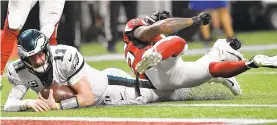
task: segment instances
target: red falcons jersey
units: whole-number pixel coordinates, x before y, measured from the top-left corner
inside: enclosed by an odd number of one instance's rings
[[[145,26],[148,25],[143,19],[138,18],[130,20],[128,23],[127,23],[123,32],[123,37],[125,44],[124,46],[125,58],[129,66],[132,70],[132,72],[136,74],[136,72],[135,68],[137,64],[137,63],[141,61],[141,58],[145,51],[152,47],[155,43],[165,37],[164,36],[164,35],[157,36],[157,37],[150,41],[142,41],[135,38],[133,32],[135,29],[141,26]],[[142,79],[146,79],[145,74],[141,74],[139,77]]]

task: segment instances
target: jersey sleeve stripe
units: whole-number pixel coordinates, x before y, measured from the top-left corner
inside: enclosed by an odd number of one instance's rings
[[[74,73],[67,78],[67,82],[68,81],[76,74],[83,68],[85,63],[84,58],[83,61],[79,69]]]
[[[136,82],[136,80],[135,79],[131,79],[119,77],[110,75],[107,75],[108,79],[108,84],[111,85],[117,85],[129,87],[134,87]],[[143,88],[156,89],[150,81],[139,81],[139,84],[140,88]]]

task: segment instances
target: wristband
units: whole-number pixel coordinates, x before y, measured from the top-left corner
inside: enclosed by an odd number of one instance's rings
[[[200,18],[198,16],[194,16],[193,18],[192,16],[193,24],[195,24],[197,26],[201,26]]]
[[[75,108],[79,107],[79,104],[76,96],[68,99],[66,99],[61,101],[60,104],[60,108],[63,109],[68,109]]]

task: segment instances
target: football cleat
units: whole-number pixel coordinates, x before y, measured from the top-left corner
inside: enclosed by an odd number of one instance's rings
[[[146,70],[152,66],[154,66],[158,64],[162,59],[162,55],[160,53],[151,51],[146,51],[143,55],[142,59],[136,66],[136,70],[139,74],[143,74]]]
[[[229,43],[230,46],[235,50],[237,50],[241,48],[241,41],[236,38],[228,38],[226,39],[227,43]]]
[[[234,46],[232,47],[230,42],[227,42],[226,39],[220,39],[216,41],[212,49],[213,50],[217,50],[220,57],[220,60],[223,61],[236,61],[245,60],[243,56],[239,51],[238,51],[234,49],[239,49],[240,47],[239,45],[235,47]],[[238,41],[234,41],[232,42],[236,42]],[[231,43],[234,44],[236,43]],[[238,44],[237,42],[236,44]]]
[[[273,56],[269,57],[271,56],[261,55],[257,55],[253,57],[250,60],[246,61],[246,66],[250,68],[266,67],[273,68],[277,68],[277,55]]]
[[[222,84],[228,88],[233,94],[237,96],[242,94],[242,93],[239,83],[235,78],[235,77],[228,78],[224,78],[218,77],[220,78],[215,78],[211,81],[216,82],[218,82]]]

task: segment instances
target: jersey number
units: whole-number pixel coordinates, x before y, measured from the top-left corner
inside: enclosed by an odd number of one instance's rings
[[[134,73],[134,70],[132,66],[134,62],[135,58],[133,54],[132,53],[128,51],[127,53],[126,60],[127,63],[131,68]]]
[[[34,79],[33,81],[29,81],[28,84],[32,87],[38,87],[38,85]]]
[[[54,58],[54,60],[59,60],[63,61],[64,55],[67,49],[56,49],[55,53],[57,54]]]

